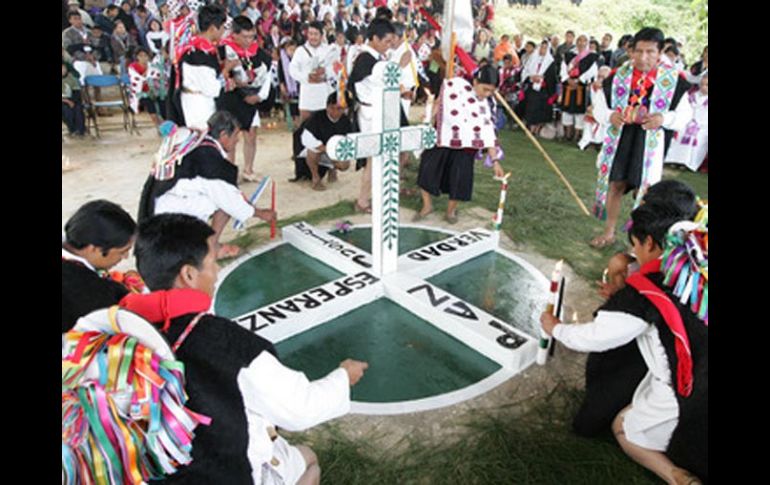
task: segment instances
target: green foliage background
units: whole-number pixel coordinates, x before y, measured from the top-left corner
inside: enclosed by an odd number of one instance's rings
[[[499,36],[504,33],[523,33],[527,40],[538,40],[547,35],[558,34],[563,41],[564,32],[569,29],[579,32],[584,32],[600,40],[602,35],[607,32],[612,33],[615,46],[620,36],[626,33],[632,34],[645,26],[655,26],[661,29],[667,37],[672,36],[683,43],[683,49],[688,65],[699,59],[702,49],[708,42],[708,0],[584,0],[579,7],[566,0],[543,0],[543,4],[536,9],[508,6],[506,0],[498,0],[494,26],[495,33]]]

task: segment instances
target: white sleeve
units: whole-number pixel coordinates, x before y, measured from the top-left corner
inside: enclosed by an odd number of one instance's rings
[[[263,351],[238,378],[244,382],[241,388],[251,393],[249,401],[256,407],[255,411],[275,425],[290,431],[301,431],[321,423],[346,414],[350,408],[350,387],[347,372],[341,368],[336,369],[323,378],[310,382],[304,374],[286,367],[269,352]]]
[[[560,78],[562,83],[567,81],[569,78],[568,70],[567,69],[567,65],[565,61],[562,61],[560,71]]]
[[[255,209],[246,199],[241,191],[235,186],[222,180],[198,177],[204,192],[218,208],[237,220],[244,221],[248,219],[254,215]]]
[[[187,88],[192,91],[199,92],[208,97],[214,98],[218,96],[222,89],[222,83],[216,71],[209,66],[201,65],[194,66],[187,63],[182,63],[183,75],[183,87]]]
[[[317,148],[324,144],[314,136],[310,131],[305,128],[301,135],[301,141],[302,145],[313,152],[317,152],[316,148]]]
[[[591,101],[593,109],[593,116],[599,124],[608,125],[610,122],[611,111],[607,104],[607,103],[603,86],[598,92],[592,93],[592,97]]]
[[[579,76],[579,82],[586,84],[594,80],[598,73],[598,68],[596,62],[594,62],[589,69]]]
[[[153,54],[159,54],[160,52],[154,43],[151,36],[152,32],[152,31],[145,33],[145,36],[146,42],[150,50]]]
[[[599,352],[622,346],[639,336],[651,325],[639,318],[623,312],[616,312],[600,311],[593,322],[582,324],[558,324],[554,327],[553,336],[560,342],[572,350],[584,352]]]
[[[268,74],[265,79],[258,93],[258,97],[259,97],[261,102],[269,98],[273,77],[268,69]]]
[[[296,48],[294,55],[292,57],[289,68],[289,72],[294,79],[301,83],[309,83],[310,65],[310,59],[302,46]]]
[[[687,124],[693,117],[693,109],[685,92],[680,99],[676,109],[672,111],[668,111],[663,114],[664,121],[662,127],[674,131],[680,131],[684,129]]]

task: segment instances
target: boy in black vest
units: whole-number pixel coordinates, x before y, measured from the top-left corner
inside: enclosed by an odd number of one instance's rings
[[[118,205],[105,200],[95,200],[85,204],[65,223],[65,239],[62,243],[62,333],[70,330],[79,318],[94,310],[107,307],[115,304],[128,293],[128,288],[110,279],[107,271],[127,257],[135,239],[136,224],[129,214]]]
[[[275,426],[296,432],[345,414],[350,410],[350,387],[362,377],[367,363],[347,359],[325,377],[311,382],[304,375],[281,364],[271,343],[227,319],[208,314],[219,268],[216,262],[216,245],[214,231],[200,219],[182,214],[162,214],[148,219],[140,225],[136,246],[137,265],[152,293],[128,295],[119,304],[158,326],[169,342],[181,343],[175,354],[185,365],[189,408],[212,418],[212,424],[197,429],[192,444],[193,462],[166,479],[164,483],[225,484],[232,485],[257,483],[316,484],[321,480],[316,455],[308,447],[291,445],[275,433]]]

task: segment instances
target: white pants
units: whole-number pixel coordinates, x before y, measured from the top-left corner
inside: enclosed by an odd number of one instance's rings
[[[574,125],[576,129],[582,130],[584,127],[584,114],[574,114],[563,112],[562,113],[561,121],[563,126],[572,126]]]
[[[274,457],[277,461],[276,465],[269,463],[263,464],[261,472],[261,481],[257,482],[263,485],[294,485],[305,472],[307,468],[307,464],[304,459],[300,451],[295,447],[289,444],[284,438],[279,436],[274,442]]]

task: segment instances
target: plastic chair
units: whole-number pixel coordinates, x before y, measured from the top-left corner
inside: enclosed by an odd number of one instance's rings
[[[123,113],[123,126],[126,131],[134,132],[136,126],[133,112],[131,110],[128,101],[127,84],[123,83],[121,79],[113,75],[91,75],[84,78],[83,99],[87,117],[89,123],[93,123],[97,137],[100,137],[100,131],[97,112],[97,108],[112,108],[116,107],[121,109]],[[94,88],[108,88],[113,86],[117,88],[120,96],[116,99],[97,101],[93,92]]]

